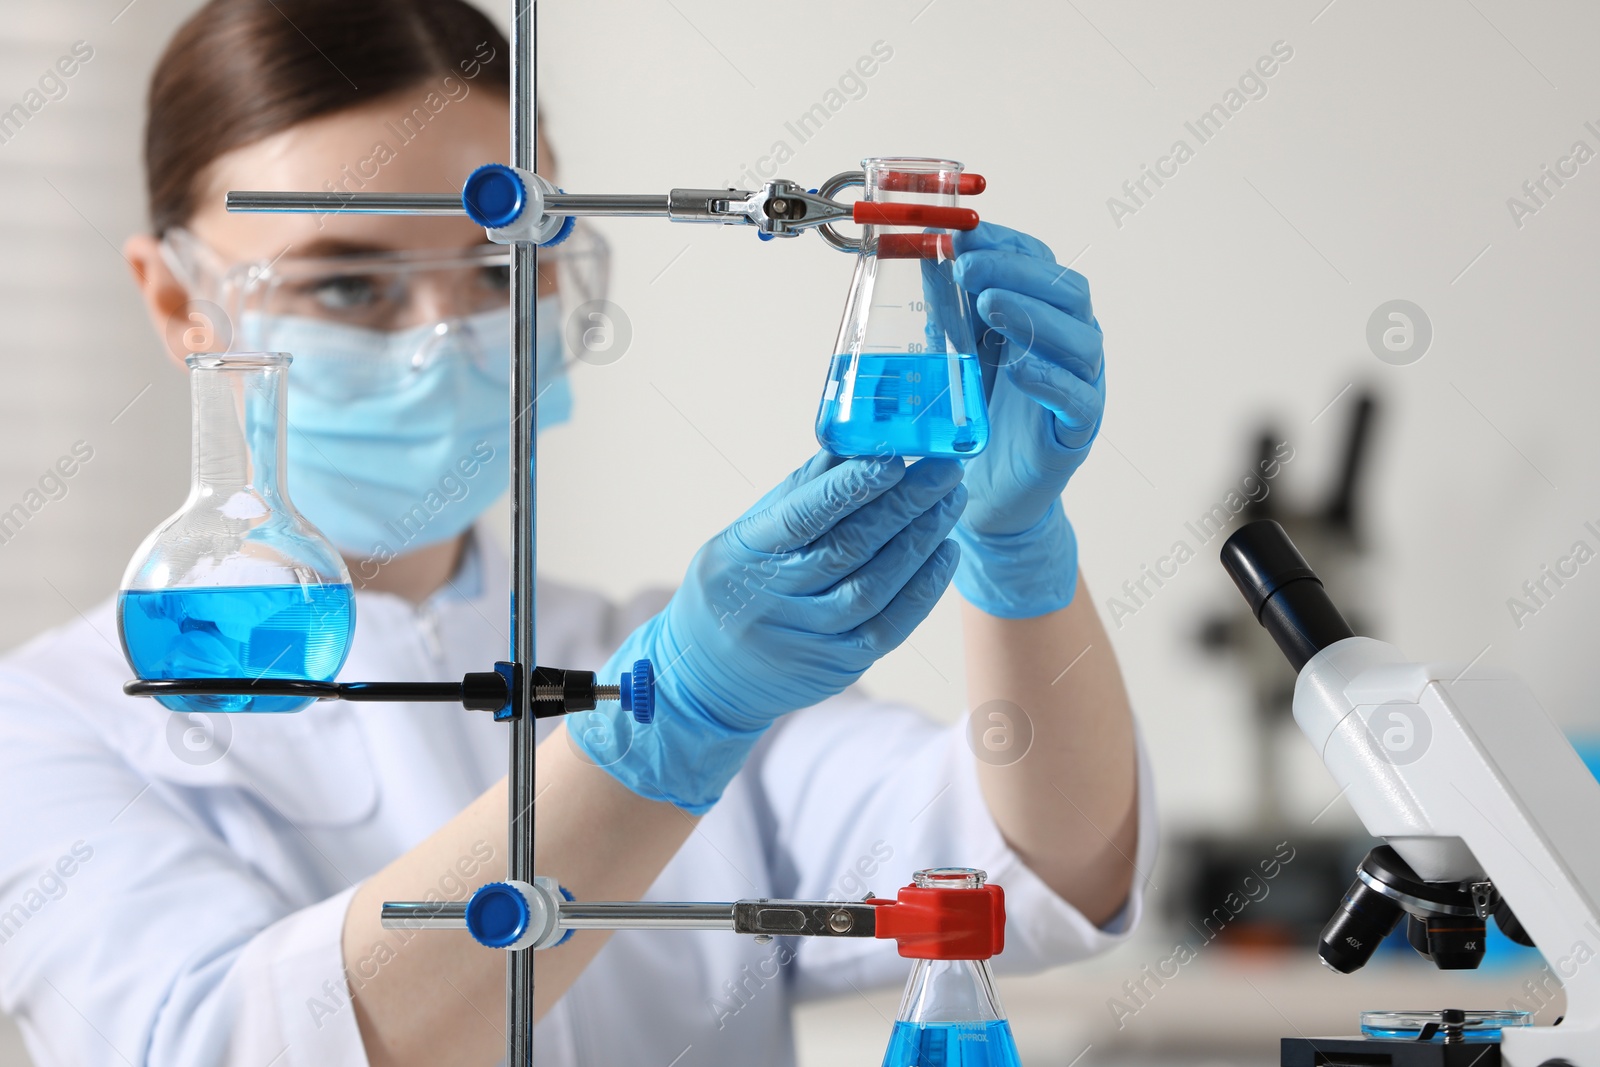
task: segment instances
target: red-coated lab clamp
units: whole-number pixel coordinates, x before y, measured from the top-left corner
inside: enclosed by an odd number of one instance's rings
[[[990,884],[954,890],[933,885],[915,884],[903,887],[895,900],[871,899],[865,902],[876,907],[875,937],[896,939],[902,958],[950,960],[989,959],[1004,950],[1005,916],[1004,892],[999,886]]]

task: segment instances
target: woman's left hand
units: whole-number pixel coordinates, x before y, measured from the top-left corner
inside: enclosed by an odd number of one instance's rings
[[[978,606],[1005,617],[1028,617],[1066,606],[1076,586],[1076,544],[1060,504],[1061,492],[1086,457],[1100,426],[1105,400],[1103,339],[1092,309],[1087,279],[1056,262],[1052,251],[1037,238],[987,222],[975,230],[954,235],[954,279],[969,296],[989,400],[990,438],[986,450],[965,463],[969,502],[955,534],[964,551],[956,585]]]
[[[955,282],[969,294],[989,396],[991,435],[987,449],[968,463],[965,480],[971,496],[961,524],[980,534],[1017,534],[1039,523],[1085,458],[1099,428],[1105,397],[1102,333],[1092,313],[1088,281],[1081,274],[1057,264],[1051,250],[1035,237],[986,222],[974,231],[955,234]]]

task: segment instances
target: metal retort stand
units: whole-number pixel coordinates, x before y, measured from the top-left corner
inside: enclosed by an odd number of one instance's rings
[[[440,700],[488,710],[510,726],[508,871],[505,883],[492,883],[466,904],[385,903],[384,923],[400,928],[468,928],[483,943],[508,949],[507,1064],[533,1063],[534,967],[531,948],[544,947],[572,929],[673,928],[728,929],[764,937],[776,935],[903,937],[905,925],[879,921],[893,901],[847,904],[754,901],[733,904],[583,903],[568,901],[553,880],[537,878],[534,871],[535,718],[593,708],[596,700],[620,699],[641,723],[650,721],[653,705],[653,670],[644,660],[617,685],[600,684],[587,672],[535,667],[536,396],[535,367],[537,247],[564,239],[577,216],[647,217],[755,227],[762,238],[791,237],[814,228],[835,248],[856,253],[863,242],[834,231],[832,222],[970,230],[978,224],[977,213],[964,208],[832,199],[841,190],[864,183],[862,171],[838,173],[814,191],[778,178],[758,190],[675,188],[665,195],[568,195],[537,175],[536,80],[537,2],[512,2],[510,166],[492,163],[475,170],[459,193],[325,193],[229,191],[229,211],[337,214],[465,215],[486,228],[490,240],[512,246],[510,285],[512,330],[511,443],[511,660],[455,683],[326,683],[240,679],[136,680],[124,688],[131,694],[248,692],[365,700]],[[991,930],[995,913],[927,919],[933,929]],[[982,192],[983,178],[964,174],[959,192]]]

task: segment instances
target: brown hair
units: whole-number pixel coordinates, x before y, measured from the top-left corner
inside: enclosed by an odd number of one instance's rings
[[[156,236],[192,218],[208,165],[230,151],[312,119],[361,105],[441,76],[475,77],[504,91],[509,88],[510,44],[489,17],[462,0],[209,0],[176,32],[155,68],[149,91],[144,158],[151,224]]]

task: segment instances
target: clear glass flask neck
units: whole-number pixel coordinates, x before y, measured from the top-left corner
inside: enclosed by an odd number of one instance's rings
[[[285,375],[293,357],[283,353],[250,353],[237,355],[193,354],[185,360],[190,368],[192,442],[191,463],[191,504],[210,496],[230,497],[241,492],[257,498],[266,509],[286,505],[288,498],[284,485],[286,420],[283,400]]]
[[[913,875],[913,885],[919,888],[958,889],[973,889],[982,888],[987,882],[987,873],[981,869],[961,867],[942,867],[917,870]]]
[[[923,157],[874,157],[862,160],[865,197],[875,202],[912,203],[934,206],[956,206],[960,180],[965,168],[963,164],[957,161]],[[867,227],[868,232],[921,232],[921,228],[901,227]]]
[[[1003,1020],[1006,1016],[995,990],[991,968],[988,960],[932,960],[920,959],[915,961],[897,1016],[898,1021],[913,1023],[980,1023]]]

